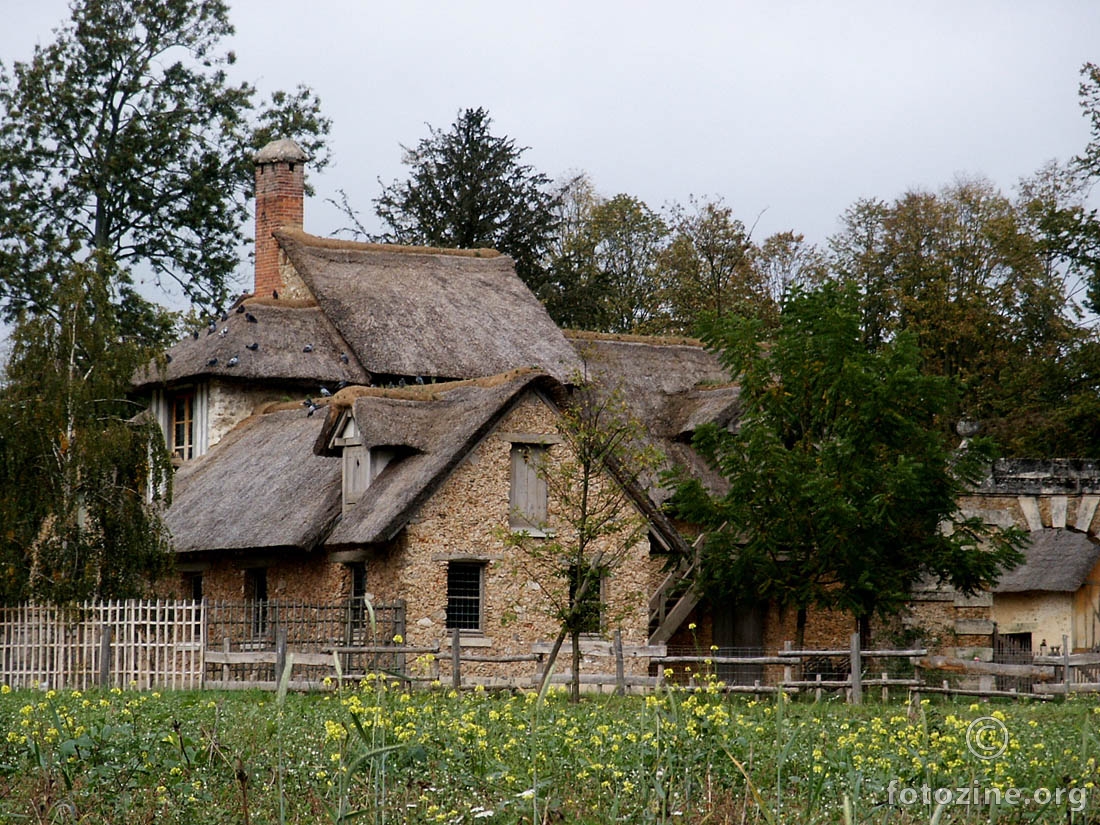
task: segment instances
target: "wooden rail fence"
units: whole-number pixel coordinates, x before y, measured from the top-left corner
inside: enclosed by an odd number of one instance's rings
[[[448,650],[438,643],[415,648],[398,642],[405,630],[404,604],[372,606],[366,613],[362,605],[232,604],[166,600],[96,602],[64,607],[31,604],[0,608],[0,682],[14,688],[88,689],[94,687],[193,689],[276,688],[278,676],[288,672],[291,689],[318,689],[328,678],[358,680],[377,672],[413,685],[443,683],[459,690],[477,685],[522,688],[537,687],[544,675],[549,644],[534,643],[529,652],[498,655],[463,646],[460,633],[453,630]],[[868,691],[879,689],[885,701],[891,689],[903,689],[918,700],[921,693],[1043,699],[1080,692],[1100,693],[1100,652],[1070,653],[1066,638],[1058,656],[1035,656],[1030,664],[994,663],[930,655],[925,649],[861,650],[858,634],[852,634],[847,650],[793,650],[789,642],[774,655],[669,655],[665,645],[629,647],[617,631],[609,642],[585,642],[586,669],[580,674],[582,686],[621,693],[659,688],[669,676],[692,684],[721,672],[772,668],[770,682],[757,677],[748,684],[724,684],[730,693],[811,693],[819,700],[826,691],[842,691],[850,703],[861,703]],[[993,678],[1021,677],[1030,690],[997,690]],[[508,665],[508,676],[486,676],[484,665]],[[875,664],[888,659],[902,660],[907,668],[890,671]],[[552,674],[552,683],[570,683],[573,675],[565,669]],[[812,665],[831,662],[836,672],[813,672]],[[944,674],[962,676],[962,681],[938,681]],[[596,659],[612,666],[591,666]]]

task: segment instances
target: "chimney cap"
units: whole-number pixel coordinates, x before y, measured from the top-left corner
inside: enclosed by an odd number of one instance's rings
[[[304,151],[293,139],[283,138],[269,143],[256,153],[254,160],[257,165],[270,163],[289,162],[306,162],[309,158]]]

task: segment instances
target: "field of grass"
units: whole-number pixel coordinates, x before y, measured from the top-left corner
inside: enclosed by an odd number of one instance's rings
[[[373,680],[341,691],[284,697],[260,692],[56,692],[0,690],[0,822],[114,823],[535,822],[831,823],[884,822],[1094,822],[1100,819],[1100,701],[1076,699],[1046,705],[930,702],[852,707],[839,703],[729,698],[714,688],[671,690],[649,697],[591,697],[571,706],[562,693],[538,696],[438,690],[411,692]],[[998,751],[1005,730],[1008,748]]]

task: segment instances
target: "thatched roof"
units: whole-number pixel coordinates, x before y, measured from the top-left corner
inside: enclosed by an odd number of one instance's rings
[[[560,400],[564,388],[556,379],[539,372],[521,370],[487,379],[443,384],[403,391],[359,390],[349,402],[363,440],[367,446],[407,447],[410,453],[391,463],[364,493],[354,508],[345,515],[325,543],[329,549],[388,541],[402,529],[420,505],[424,503],[465,456],[495,426],[524,392],[537,389]],[[345,404],[331,404],[325,430],[330,433]]]
[[[238,305],[244,312],[230,311],[226,320],[217,322],[215,333],[201,332],[197,339],[189,336],[169,350],[170,361],[152,364],[138,371],[134,380],[135,387],[183,380],[203,376],[214,376],[232,380],[274,380],[310,383],[366,383],[370,378],[348,351],[350,347],[324,318],[320,308],[299,303],[249,299]],[[342,352],[348,355],[348,364],[341,357]]]
[[[994,593],[1011,593],[1033,591],[1058,592],[1077,592],[1100,559],[1100,545],[1094,543],[1085,533],[1057,528],[1050,528],[1030,533],[1028,546],[1024,550],[1025,561],[1014,569],[1003,574],[997,584],[992,588]]]
[[[613,336],[568,332],[569,338],[584,361],[588,376],[594,379],[601,391],[619,390],[635,415],[652,437],[655,446],[665,454],[669,466],[679,467],[700,480],[715,493],[725,488],[725,480],[712,470],[690,446],[691,434],[703,423],[712,422],[727,427],[739,414],[739,389],[734,385],[714,354],[692,339],[647,338],[640,336]],[[654,478],[649,480],[649,495],[659,503],[669,494]]]
[[[323,311],[354,349],[364,367],[371,373],[456,379],[498,374],[519,367],[536,367],[563,381],[569,381],[580,366],[575,354],[544,308],[517,276],[510,258],[478,250],[420,250],[318,238],[297,230],[283,228],[274,235]]]
[[[186,462],[175,475],[173,502],[165,517],[177,553],[292,548],[311,549],[321,540],[341,510],[341,476],[340,459],[314,455],[313,446],[323,421],[320,415],[310,417],[300,408],[253,416],[243,421],[202,457]]]

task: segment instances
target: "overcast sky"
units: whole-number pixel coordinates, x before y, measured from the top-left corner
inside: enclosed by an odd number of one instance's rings
[[[1081,64],[1100,60],[1100,3],[1095,0],[998,0],[786,2],[578,2],[354,0],[230,0],[240,78],[255,81],[263,92],[304,83],[316,89],[333,124],[331,167],[313,180],[318,195],[306,205],[306,230],[325,236],[343,224],[339,214],[323,201],[341,187],[375,229],[371,203],[383,182],[403,176],[399,144],[412,145],[427,133],[426,123],[446,128],[461,108],[484,106],[494,119],[494,131],[531,148],[525,160],[553,178],[585,170],[602,194],[631,193],[655,208],[696,195],[721,196],[748,225],[761,215],[755,237],[793,228],[819,244],[838,228],[838,215],[861,196],[891,199],[912,188],[939,189],[960,175],[987,177],[1006,190],[1050,159],[1066,160],[1082,150],[1089,136],[1076,96]],[[66,0],[1,0],[0,60],[24,60],[67,16]]]

